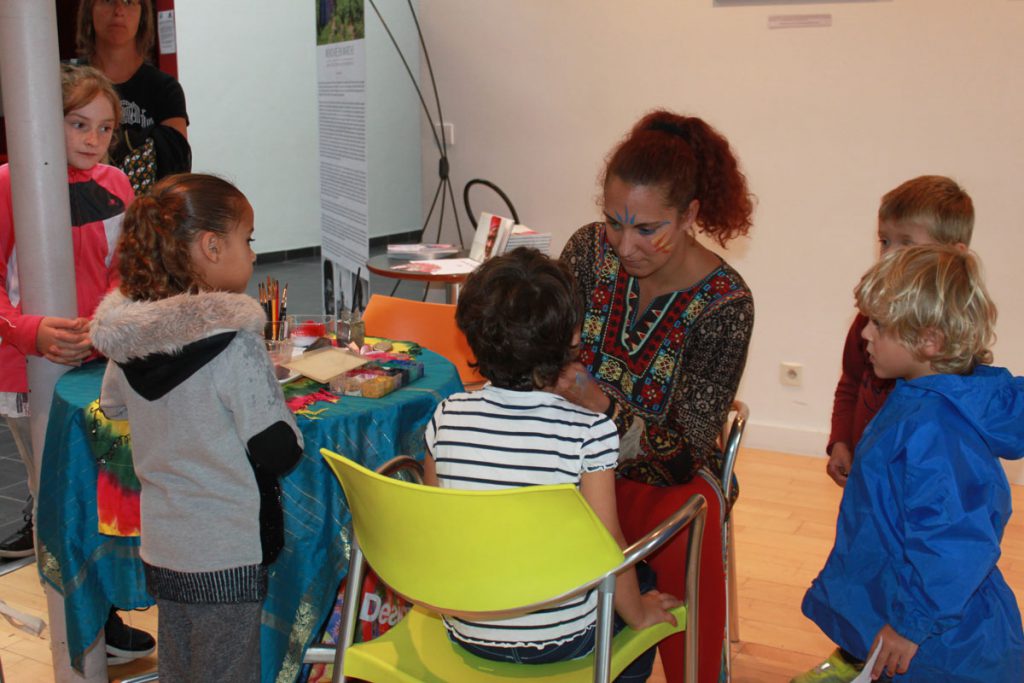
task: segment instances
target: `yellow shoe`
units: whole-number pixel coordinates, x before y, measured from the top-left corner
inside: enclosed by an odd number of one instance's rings
[[[852,664],[843,657],[838,647],[825,661],[808,671],[791,679],[790,683],[851,683],[860,673],[861,667]]]

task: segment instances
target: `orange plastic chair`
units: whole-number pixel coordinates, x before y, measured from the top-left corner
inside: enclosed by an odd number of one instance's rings
[[[455,305],[423,302],[376,294],[370,298],[363,315],[367,335],[402,341],[412,341],[446,358],[456,366],[461,380],[467,388],[482,385],[486,380],[469,364],[474,357],[467,341],[455,322]]]

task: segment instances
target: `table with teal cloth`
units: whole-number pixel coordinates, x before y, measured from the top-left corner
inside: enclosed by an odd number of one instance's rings
[[[334,604],[337,588],[347,572],[349,513],[338,483],[318,451],[325,446],[373,469],[400,453],[422,459],[424,428],[439,401],[463,388],[453,364],[425,349],[418,358],[424,363],[424,377],[380,399],[343,396],[337,403],[318,403],[311,407],[324,410],[314,418],[295,416],[305,441],[304,454],[296,468],[282,479],[282,503],[285,516],[285,548],[269,571],[269,588],[261,620],[262,683],[294,681],[300,670],[302,655],[319,631]],[[101,535],[98,530],[97,495],[97,464],[87,438],[84,409],[99,396],[105,362],[98,360],[66,373],[56,386],[44,449],[37,518],[39,570],[42,578],[64,596],[68,646],[73,666],[80,670],[83,654],[98,636],[112,604],[124,609],[142,608],[154,604],[146,591],[138,538]]]

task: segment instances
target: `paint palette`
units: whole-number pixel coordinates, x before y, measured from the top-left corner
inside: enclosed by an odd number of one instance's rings
[[[297,315],[288,317],[289,337],[295,346],[303,348],[310,346],[319,338],[332,338],[336,336],[336,320],[334,316],[316,315]]]

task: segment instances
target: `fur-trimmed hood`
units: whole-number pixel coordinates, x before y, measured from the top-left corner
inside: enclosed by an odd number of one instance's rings
[[[120,364],[154,355],[174,355],[182,351],[185,346],[220,333],[246,330],[262,336],[266,320],[263,309],[255,299],[246,295],[226,292],[206,292],[195,294],[185,294],[154,301],[133,301],[115,289],[106,296],[95,311],[90,327],[93,346],[108,358]]]

